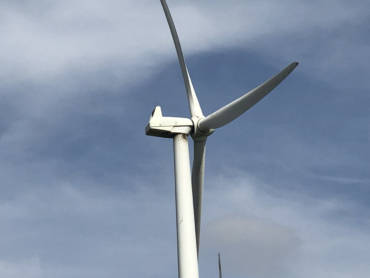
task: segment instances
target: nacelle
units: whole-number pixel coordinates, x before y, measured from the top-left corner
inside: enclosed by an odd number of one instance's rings
[[[193,128],[193,124],[192,120],[186,118],[172,117],[163,117],[162,112],[160,106],[157,105],[153,111],[150,118],[149,122],[145,128],[146,135],[159,137],[170,138],[174,137],[177,134],[184,134],[189,135]]]

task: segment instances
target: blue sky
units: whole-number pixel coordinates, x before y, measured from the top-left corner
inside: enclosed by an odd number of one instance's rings
[[[155,105],[159,103],[165,116],[189,117],[184,85],[169,29],[159,1],[40,1],[0,1],[0,236],[0,276],[8,278],[73,277],[177,277],[177,267],[172,140],[145,136],[144,128]],[[254,88],[294,61],[301,62],[295,71],[269,95],[240,118],[215,132],[207,142],[206,169],[200,256],[200,277],[217,277],[217,253],[221,252],[224,276],[240,278],[299,277],[368,277],[370,272],[369,196],[370,174],[369,49],[369,4],[365,1],[239,1],[189,1],[167,0],[179,34],[191,77],[203,111],[207,115]]]

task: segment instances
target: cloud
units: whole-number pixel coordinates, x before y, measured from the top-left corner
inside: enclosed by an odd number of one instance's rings
[[[180,74],[172,41],[159,1],[1,1],[0,6],[0,99],[0,211],[1,223],[0,274],[17,276],[80,277],[174,277],[177,271],[172,152],[171,141],[145,137],[143,130],[153,105],[158,101],[166,105],[165,113],[188,113]],[[199,84],[209,101],[201,103],[206,110],[224,100],[244,91],[246,87],[294,60],[302,62],[284,95],[272,96],[250,114],[242,127],[234,123],[213,135],[209,142],[206,179],[201,257],[201,271],[213,261],[219,245],[226,270],[243,276],[242,272],[267,277],[274,271],[286,276],[303,277],[351,276],[365,277],[368,272],[368,200],[367,141],[356,142],[354,133],[368,130],[367,87],[367,31],[368,9],[363,8],[365,2],[325,1],[298,2],[294,1],[168,1],[195,85]],[[269,268],[239,254],[253,251]],[[267,112],[278,112],[271,118]],[[222,74],[211,76],[212,70]]]
[[[129,193],[124,190],[113,195],[108,187],[102,188],[92,184],[88,184],[89,190],[79,190],[77,182],[71,184],[54,182],[48,186],[42,185],[34,185],[30,190],[24,190],[15,197],[4,200],[4,195],[0,205],[1,231],[0,270],[1,277],[23,277],[32,278],[48,276],[59,277],[101,277],[108,274],[112,277],[128,276],[134,273],[145,278],[153,273],[166,277],[172,273],[169,269],[168,264],[173,265],[173,270],[176,274],[176,257],[174,256],[176,239],[175,228],[174,199],[170,191],[168,194],[160,194],[154,190],[136,185],[136,192]],[[157,205],[151,201],[156,199]],[[37,254],[37,259],[32,258]],[[144,264],[145,268],[140,267]]]
[[[365,251],[370,247],[364,242],[369,242],[368,228],[370,223],[368,217],[362,217],[361,223],[353,218],[343,217],[346,213],[355,210],[356,202],[344,202],[333,197],[324,199],[302,193],[280,190],[279,184],[268,184],[252,176],[233,171],[231,176],[214,175],[205,185],[212,185],[204,192],[204,199],[201,257],[208,266],[212,268],[211,260],[215,261],[215,255],[221,251],[224,273],[241,277],[326,277],[330,274],[341,277],[351,277],[355,272],[357,277],[365,277],[370,270],[366,262],[369,258],[369,254]],[[334,217],[341,214],[342,217]]]
[[[0,276],[6,278],[36,278],[43,277],[43,272],[41,268],[40,263],[38,258],[31,258],[31,259],[15,263],[14,262],[0,261]]]
[[[203,232],[203,248],[207,249],[207,253],[211,252],[215,253],[220,252],[225,263],[230,271],[238,274],[244,277],[252,276],[253,277],[284,277],[286,271],[285,267],[287,263],[292,257],[297,255],[300,242],[293,229],[287,228],[272,222],[255,217],[231,215],[218,218],[208,223]]]
[[[61,4],[54,2],[48,3],[42,2],[30,8],[30,4],[26,2],[2,2],[2,34],[0,75],[9,82],[13,83],[28,80],[43,84],[52,84],[56,82],[65,86],[76,81],[76,77],[96,75],[98,77],[90,80],[96,86],[115,86],[109,83],[123,82],[130,85],[139,82],[148,75],[153,74],[158,67],[176,59],[170,35],[159,3],[151,1],[127,1],[121,2],[113,0],[104,2],[95,0],[88,3],[81,1],[65,1]],[[224,49],[241,48],[247,51],[263,52],[267,61],[279,59],[286,63],[295,58],[306,64],[305,69],[312,77],[321,78],[323,72],[332,77],[330,70],[340,73],[350,66],[357,72],[365,69],[366,43],[361,39],[352,40],[353,32],[358,33],[362,31],[355,27],[367,19],[367,13],[361,8],[362,0],[349,4],[344,1],[333,3],[329,1],[302,2],[286,1],[277,3],[267,0],[258,2],[254,1],[246,3],[241,1],[225,2],[186,2],[170,1],[169,5],[177,26],[186,57],[205,51],[219,51]],[[325,38],[324,47],[316,47],[323,44]]]

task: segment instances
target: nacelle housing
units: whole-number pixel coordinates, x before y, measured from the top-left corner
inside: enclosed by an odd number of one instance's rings
[[[145,128],[146,135],[151,136],[161,137],[168,138],[173,138],[177,134],[184,134],[189,135],[193,128],[193,124],[192,120],[186,118],[172,117],[163,117],[162,114],[161,107],[157,105],[153,111],[150,118],[149,122]]]

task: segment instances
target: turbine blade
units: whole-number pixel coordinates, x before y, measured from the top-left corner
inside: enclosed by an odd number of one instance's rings
[[[199,255],[200,228],[201,218],[202,196],[204,181],[205,154],[206,136],[203,140],[194,140],[194,155],[192,173],[192,179],[193,201],[194,211],[195,227],[197,247],[198,257]]]
[[[229,123],[241,115],[253,106],[269,93],[279,84],[295,69],[298,64],[296,61],[288,66],[279,73],[264,83],[249,92],[243,96],[225,106],[208,116],[204,118],[199,121],[198,126],[201,131],[205,132],[211,129],[215,129],[223,126]]]
[[[172,36],[175,46],[183,77],[185,85],[188,100],[190,111],[192,117],[203,117],[203,114],[193,87],[186,65],[179,40],[172,17],[170,13],[169,9],[165,0],[161,0],[161,2]]]
[[[222,273],[221,264],[220,253],[218,253],[218,257],[219,271],[219,278],[222,278]]]

